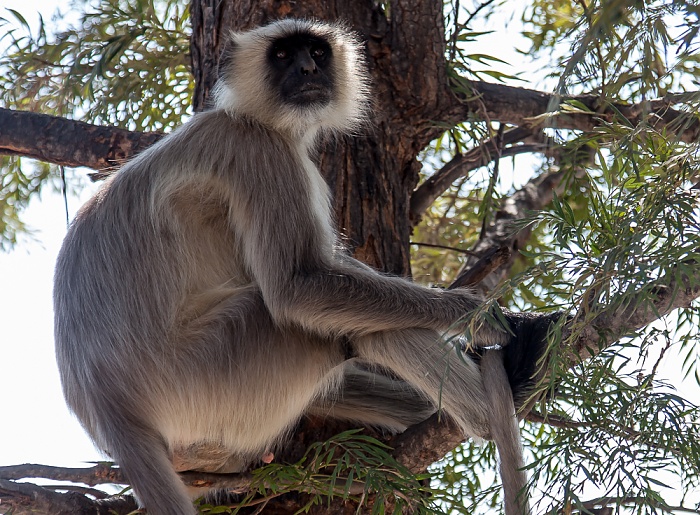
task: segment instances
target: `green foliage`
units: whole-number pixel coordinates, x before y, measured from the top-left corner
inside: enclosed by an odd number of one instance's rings
[[[630,0],[566,0],[553,2],[536,0],[529,4],[522,19],[530,29],[525,32],[533,44],[527,54],[548,53],[552,57],[553,65],[550,75],[558,80],[558,89],[562,91],[598,94],[605,98],[616,97],[637,101],[650,96],[662,96],[673,88],[684,88],[690,85],[689,78],[697,75],[697,38],[700,25],[697,5],[693,2],[644,1]],[[677,71],[684,71],[692,75],[686,77]]]
[[[17,215],[26,205],[28,201],[33,195],[38,194],[50,175],[50,166],[44,163],[36,163],[29,173],[23,173],[18,164],[19,158],[12,156],[0,156],[0,170],[5,170],[0,177],[0,251],[7,250],[16,244],[20,235],[28,233],[29,230]]]
[[[314,506],[328,505],[334,499],[352,500],[356,502],[358,514],[363,507],[370,507],[372,514],[382,515],[386,513],[401,514],[408,510],[412,513],[421,514],[445,513],[439,505],[452,497],[442,489],[429,489],[423,485],[424,476],[416,476],[394,460],[390,453],[390,448],[373,438],[361,434],[356,429],[338,434],[327,441],[313,444],[296,464],[270,464],[254,471],[250,491],[234,508],[206,505],[199,506],[202,513],[237,513],[243,508],[254,506],[264,509],[265,504],[274,498],[289,492],[298,492],[307,494],[306,504],[299,509],[297,513],[306,513]]]
[[[665,512],[669,507],[658,491],[671,479],[678,478],[686,491],[696,490],[700,483],[700,409],[673,392],[672,388],[640,370],[629,356],[638,352],[636,346],[627,343],[617,345],[579,366],[562,378],[557,387],[557,398],[549,407],[549,416],[558,428],[531,439],[538,453],[536,466],[532,468],[531,480],[541,498],[539,513],[555,513],[564,503],[581,509],[592,491],[601,492],[600,496],[615,499],[611,504],[620,506],[633,505],[639,512],[650,513]],[[668,337],[662,331],[651,330],[646,336],[648,344]]]
[[[698,213],[698,142],[682,142],[683,130],[697,120],[698,94],[689,93],[673,97],[683,101],[673,107],[686,114],[664,130],[653,130],[649,119],[633,124],[620,114],[591,133],[549,130],[553,153],[539,161],[526,161],[529,172],[503,162],[496,181],[493,165],[472,172],[437,200],[416,229],[412,240],[467,250],[477,241],[484,220],[529,177],[563,172],[563,179],[550,208],[519,223],[532,229],[532,236],[508,279],[492,296],[526,310],[562,308],[574,314],[572,339],[604,315],[649,308],[669,281],[683,288],[694,287],[700,247]],[[608,506],[621,513],[667,513],[679,508],[667,500],[669,482],[686,494],[700,490],[700,410],[658,376],[659,365],[672,354],[681,356],[683,365],[677,377],[694,377],[700,385],[700,312],[694,304],[651,326],[622,335],[603,334],[604,339],[626,338],[572,369],[556,351],[550,358],[550,374],[543,388],[548,394],[536,407],[547,423],[523,422],[535,513],[587,513]],[[550,76],[557,80],[559,91],[598,94],[601,110],[612,102],[637,101],[695,88],[700,78],[697,67],[698,8],[691,2],[634,2],[534,1],[526,9],[527,35],[532,43],[528,54],[551,54]],[[466,513],[492,513],[501,506],[500,484],[493,472],[497,460],[492,446],[466,442],[432,469],[436,483],[450,491],[456,503],[449,508]],[[495,125],[470,122],[470,126],[450,128],[423,156],[426,176],[497,132]],[[463,261],[463,253],[431,247],[413,246],[414,276],[429,283],[450,283]],[[453,88],[468,96],[470,71],[463,63],[449,70]],[[595,116],[580,102],[572,101],[553,108]],[[696,499],[684,498],[678,504],[691,510]],[[516,174],[515,184],[509,184],[503,170]]]
[[[183,116],[189,115],[193,83],[189,68],[189,13],[184,2],[161,0],[113,0],[89,3],[76,0],[72,8],[80,13],[78,19],[64,28],[68,20],[59,15],[51,27],[42,19],[34,34],[22,14],[8,8],[0,19],[0,49],[0,106],[76,118],[93,123],[116,125],[133,130],[167,130],[181,124]],[[49,178],[57,180],[57,167],[13,157],[0,160],[1,185],[0,192],[0,249],[11,248],[26,229],[20,218],[21,211]]]
[[[513,277],[493,296],[500,297],[507,291],[526,303],[536,297],[541,305],[571,306],[576,314],[571,324],[573,339],[603,315],[648,308],[669,279],[685,289],[696,285],[700,227],[697,216],[698,192],[693,186],[699,165],[697,144],[684,144],[643,124],[632,128],[623,120],[609,124],[575,142],[596,150],[581,180],[586,186],[586,203],[575,208],[562,196],[556,196],[550,209],[525,220],[522,225],[537,223],[548,241],[548,250],[524,253],[538,264]],[[552,425],[525,425],[532,454],[530,472],[537,513],[556,513],[563,509],[587,510],[601,505],[632,506],[637,513],[663,513],[670,509],[661,492],[668,480],[678,481],[686,492],[696,491],[700,485],[700,409],[674,392],[670,386],[656,377],[658,367],[666,352],[685,354],[683,375],[698,375],[700,312],[692,305],[665,322],[669,328],[655,326],[626,333],[628,338],[570,370],[557,354],[550,357],[549,397],[538,406]],[[497,488],[484,489],[478,474],[466,468],[477,455],[482,467],[486,458],[469,442],[443,464],[441,481],[451,485],[453,470],[466,470],[457,488],[475,514],[494,504],[500,494]],[[606,502],[591,500],[591,491],[598,492]]]
[[[11,16],[0,19],[6,31],[3,39],[7,49],[0,61],[4,73],[0,76],[1,99],[5,106],[51,114],[76,116],[88,122],[114,124],[133,130],[163,130],[178,125],[189,110],[193,85],[189,71],[188,11],[184,3],[164,0],[112,0],[93,4],[78,2],[73,6],[81,15],[75,23],[49,36],[43,20],[34,36],[25,20],[16,11],[10,11]]]
[[[423,215],[421,222],[414,230],[412,238],[412,273],[415,280],[424,284],[449,284],[463,265],[466,257],[464,251],[469,249],[478,238],[479,216],[479,203],[473,200],[478,194],[478,190],[472,190],[471,196],[463,194],[467,188],[473,186],[472,182],[465,179],[451,186]],[[425,152],[423,157],[424,163],[429,163],[431,167],[439,168],[450,157],[448,152],[443,152],[436,148]]]

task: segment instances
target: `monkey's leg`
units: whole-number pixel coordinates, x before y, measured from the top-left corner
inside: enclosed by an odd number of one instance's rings
[[[443,340],[436,331],[419,329],[409,329],[400,331],[384,331],[360,337],[353,341],[353,346],[360,359],[385,367],[410,383],[425,394],[433,403],[446,411],[462,429],[466,435],[488,439],[490,432],[488,405],[482,383],[480,369],[469,356],[459,355],[455,352],[453,342]]]
[[[340,365],[344,360],[343,346],[292,328],[279,328],[272,319],[258,291],[250,289],[239,291],[215,304],[196,318],[184,319],[187,325],[165,351],[158,354],[155,367],[149,355],[137,356],[131,365],[130,376],[140,379],[117,384],[110,378],[101,378],[101,407],[92,410],[100,416],[98,433],[106,436],[98,439],[124,470],[138,497],[152,515],[195,515],[190,493],[186,489],[174,470],[194,468],[219,472],[236,470],[273,448],[304,412],[312,401],[339,382]]]
[[[384,428],[394,432],[402,432],[408,427],[426,419],[436,411],[435,405],[422,393],[405,381],[394,379],[381,373],[360,368],[353,363],[346,364],[342,382],[338,389],[313,403],[308,412],[313,415],[348,420],[366,425]]]

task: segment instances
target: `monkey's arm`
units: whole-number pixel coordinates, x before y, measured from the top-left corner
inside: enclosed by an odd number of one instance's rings
[[[481,299],[477,294],[463,290],[444,291],[420,286],[401,278],[383,275],[367,267],[350,265],[346,257],[340,259],[333,252],[335,235],[329,221],[318,207],[321,201],[311,197],[315,187],[308,185],[309,179],[294,170],[277,170],[280,175],[288,174],[285,183],[271,178],[265,185],[265,193],[271,198],[245,202],[246,211],[237,216],[236,220],[254,221],[238,231],[242,238],[246,264],[259,286],[268,308],[277,320],[298,325],[318,332],[331,334],[364,333],[413,327],[444,331],[480,305]],[[481,344],[505,343],[508,338],[507,332],[484,328]]]
[[[465,291],[445,291],[421,287],[401,278],[384,276],[375,272],[346,267],[337,267],[317,270],[294,276],[276,294],[280,302],[278,314],[283,318],[321,332],[362,333],[413,327],[446,330],[480,304],[480,298],[475,294]]]

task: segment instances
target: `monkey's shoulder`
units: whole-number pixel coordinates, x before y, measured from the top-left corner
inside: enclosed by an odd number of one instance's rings
[[[240,169],[260,168],[263,163],[269,168],[271,154],[275,157],[275,162],[281,164],[293,159],[293,155],[296,151],[294,145],[283,135],[248,117],[220,109],[216,109],[195,114],[189,121],[134,158],[119,172],[125,175],[137,174],[158,175],[162,174],[190,176],[198,173],[209,173],[215,175],[234,172]]]
[[[209,145],[226,144],[228,148],[235,148],[239,150],[246,147],[258,147],[266,141],[283,146],[289,146],[290,140],[287,136],[259,121],[252,117],[223,109],[215,109],[195,114],[189,121],[172,133],[173,144],[180,143],[193,144],[202,147]]]

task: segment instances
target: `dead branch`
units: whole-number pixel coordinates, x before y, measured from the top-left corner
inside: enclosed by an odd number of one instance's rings
[[[10,508],[13,515],[73,515],[77,513],[84,515],[120,515],[130,513],[137,509],[134,498],[130,496],[116,496],[101,500],[93,500],[80,493],[69,491],[65,493],[61,493],[29,483],[21,483],[0,479],[0,511],[5,512],[5,508]]]
[[[109,463],[99,463],[94,466],[82,468],[59,467],[36,464],[25,464],[0,467],[0,479],[5,480],[15,480],[31,478],[42,478],[60,481],[68,481],[76,483],[80,483],[92,486],[103,484],[128,484],[120,470]]]

